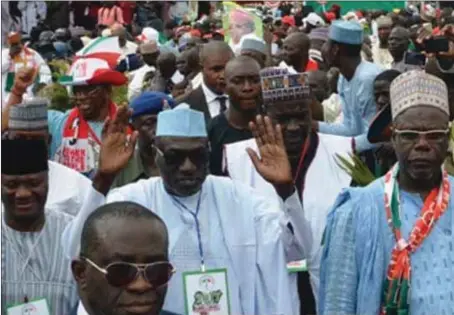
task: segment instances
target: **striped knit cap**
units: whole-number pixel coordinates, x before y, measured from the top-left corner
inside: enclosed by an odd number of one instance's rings
[[[34,131],[39,130],[48,129],[48,117],[47,113],[49,101],[45,98],[32,98],[20,104],[11,107],[9,113],[9,117],[8,130]]]

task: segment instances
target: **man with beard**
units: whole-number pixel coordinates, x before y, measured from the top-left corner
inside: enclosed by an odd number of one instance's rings
[[[229,101],[225,91],[225,81],[224,72],[227,62],[234,57],[233,51],[226,42],[217,41],[213,41],[203,45],[200,54],[200,61],[202,68],[203,81],[201,85],[190,93],[177,101],[177,103],[185,103],[189,104],[191,108],[200,111],[204,113],[207,125],[208,125],[212,118],[217,115],[224,112],[229,106]]]
[[[422,69],[423,65],[422,61],[415,58],[416,54],[408,51],[408,49],[410,42],[410,32],[405,28],[398,26],[394,27],[389,36],[388,43],[389,41],[389,51],[393,58],[392,68],[402,73],[411,70],[418,70]]]
[[[454,273],[451,263],[454,259],[454,250],[452,246],[453,220],[453,180],[442,166],[447,153],[449,129],[449,111],[447,87],[443,81],[422,71],[409,71],[396,78],[391,85],[390,92],[392,118],[393,122],[392,139],[398,162],[386,175],[363,188],[352,188],[343,192],[338,198],[332,212],[328,215],[323,257],[321,267],[321,282],[319,308],[319,315],[338,314],[454,314],[452,278]]]
[[[212,120],[208,129],[208,137],[211,145],[210,160],[210,166],[211,174],[216,175],[226,175],[222,168],[222,158],[225,145],[231,143],[252,138],[253,136],[249,128],[249,122],[253,121],[261,106],[261,102],[260,98],[261,94],[260,78],[259,74],[260,70],[260,66],[253,58],[246,56],[239,56],[227,63],[225,72],[226,86],[226,92],[229,97],[231,107],[227,111],[217,116]]]
[[[299,72],[304,72],[318,70],[318,66],[317,62],[309,58],[310,39],[305,33],[301,32],[296,32],[291,34],[286,37],[283,43],[283,57],[285,62],[288,66],[292,67],[294,71]]]
[[[113,119],[117,112],[117,105],[112,102],[112,86],[118,86],[127,83],[127,78],[119,72],[110,69],[106,61],[95,58],[86,58],[75,61],[70,70],[70,77],[62,77],[61,84],[72,86],[73,102],[76,107],[66,113],[50,110],[48,114],[50,135],[52,135],[51,154],[54,160],[89,177],[95,174],[99,154],[101,133],[106,119]]]
[[[138,131],[138,146],[126,167],[119,172],[111,188],[120,187],[144,179],[159,175],[159,171],[155,163],[156,153],[154,146],[154,140],[156,131],[157,115],[162,111],[174,107],[174,100],[165,94],[160,92],[144,92],[133,100],[129,106],[133,112],[131,116],[131,124],[134,130]]]
[[[296,259],[301,259],[304,253],[303,240],[310,238],[309,232],[310,228],[305,225],[304,212],[294,189],[290,167],[279,130],[274,130],[269,121],[258,120],[258,126],[253,126],[254,133],[260,140],[261,158],[254,158],[259,173],[272,185],[279,196],[278,200],[268,199],[250,187],[226,178],[208,175],[209,146],[203,113],[191,109],[184,104],[174,109],[159,113],[156,132],[155,146],[157,154],[156,160],[161,176],[148,179],[113,190],[106,196],[114,177],[126,164],[134,150],[134,135],[130,141],[124,132],[129,116],[126,108],[121,109],[116,119],[107,126],[101,151],[99,170],[94,181],[92,195],[86,199],[86,203],[71,227],[65,231],[65,246],[67,255],[73,257],[77,255],[82,226],[88,216],[97,206],[115,201],[131,201],[153,210],[164,220],[170,232],[169,256],[177,271],[170,282],[164,309],[178,313],[190,313],[185,308],[185,288],[190,298],[196,293],[184,284],[190,279],[199,283],[200,278],[215,272],[217,287],[223,294],[214,301],[224,314],[228,306],[231,314],[297,314],[298,301],[295,293],[296,277],[287,273],[286,262]],[[209,313],[208,306],[197,297],[197,309]],[[195,272],[196,278],[187,278]]]
[[[138,204],[130,202],[115,202],[101,207],[94,211],[88,218],[84,225],[81,238],[81,247],[79,257],[72,262],[72,272],[78,284],[78,289],[81,302],[71,315],[97,315],[101,314],[118,315],[130,314],[145,315],[176,315],[165,311],[161,311],[167,289],[167,285],[175,271],[169,261],[168,254],[169,239],[167,229],[164,223],[158,216],[148,209]]]
[[[61,241],[62,234],[67,224],[71,221],[71,217],[61,211],[70,204],[61,203],[59,211],[54,211],[45,207],[49,186],[47,147],[46,143],[43,139],[31,140],[18,139],[16,140],[2,140],[1,167],[2,224],[1,233],[2,248],[1,263],[2,274],[1,283],[1,296],[2,302],[9,307],[2,306],[2,313],[15,314],[24,314],[20,309],[40,307],[42,314],[67,314],[77,304],[77,293],[76,286],[69,269],[70,260],[65,258]]]
[[[388,40],[391,30],[393,26],[393,22],[391,18],[387,16],[381,16],[376,20],[378,31],[378,40],[372,46],[373,62],[377,64],[381,67],[385,69],[390,69],[393,59],[388,49]]]
[[[317,297],[319,278],[319,264],[321,256],[321,243],[327,214],[340,191],[349,186],[351,179],[338,165],[335,158],[336,153],[344,155],[352,151],[350,138],[316,133],[311,131],[311,112],[310,108],[312,98],[306,74],[289,74],[287,69],[273,68],[261,70],[262,92],[265,111],[274,123],[278,123],[282,129],[283,137],[288,160],[291,166],[292,177],[297,188],[298,195],[303,203],[305,214],[305,220],[310,223],[311,237],[305,240],[305,254],[306,262],[299,264],[304,272],[299,273],[298,286],[299,295],[302,307],[301,314],[315,314],[314,296]],[[255,169],[249,158],[252,150],[258,151],[262,140],[257,138],[227,145],[225,149],[226,155],[227,172],[231,178],[237,181],[248,184],[265,196],[277,196],[272,187]],[[308,269],[312,290],[309,283]]]
[[[373,96],[373,81],[377,75],[382,71],[376,64],[361,60],[361,50],[363,42],[363,28],[358,22],[336,21],[330,26],[329,39],[325,44],[323,48],[323,54],[325,62],[329,67],[334,66],[339,68],[341,75],[338,82],[338,90],[342,105],[343,121],[339,123],[313,122],[313,128],[321,133],[352,137],[354,151],[362,152],[371,148],[372,146],[367,140],[367,131],[369,127],[370,121],[376,113],[376,107]]]

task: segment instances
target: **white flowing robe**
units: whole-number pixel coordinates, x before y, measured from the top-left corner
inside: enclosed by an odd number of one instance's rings
[[[240,315],[268,315],[277,314],[290,315],[299,313],[299,303],[296,290],[296,275],[288,273],[286,268],[287,262],[296,259],[303,259],[299,231],[292,233],[289,224],[295,226],[296,222],[304,221],[304,212],[296,192],[285,201],[265,198],[250,187],[224,177],[208,176],[203,184],[201,192],[186,198],[177,199],[194,213],[200,193],[200,210],[198,215],[206,269],[227,268],[227,273],[231,310],[231,314]],[[156,177],[121,187],[110,192],[106,198],[94,189],[85,201],[83,208],[64,232],[62,245],[69,257],[77,257],[81,234],[85,220],[95,209],[106,202],[129,201],[138,203],[153,211],[163,219],[169,231],[169,256],[177,271],[170,282],[164,307],[168,311],[181,314],[185,313],[182,272],[200,270],[200,258],[194,217],[181,208],[172,196],[166,192],[161,178]]]
[[[318,297],[320,262],[322,250],[321,244],[326,221],[326,217],[341,190],[350,186],[351,177],[336,164],[335,157],[335,152],[347,158],[347,153],[351,153],[351,138],[324,134],[319,134],[319,144],[314,158],[309,167],[305,178],[304,189],[302,198],[305,218],[299,224],[304,226],[308,221],[310,225],[310,236],[306,231],[306,236],[303,240],[303,245],[312,287],[316,301]],[[229,176],[233,179],[249,185],[266,196],[277,196],[274,189],[256,171],[245,149],[250,148],[258,152],[257,145],[255,139],[251,139],[226,145],[225,150],[226,165]],[[302,226],[292,225],[295,231],[302,230]]]

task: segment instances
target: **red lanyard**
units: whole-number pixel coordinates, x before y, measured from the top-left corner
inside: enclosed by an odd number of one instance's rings
[[[300,172],[302,168],[304,160],[308,150],[310,142],[310,135],[308,135],[303,145],[302,153],[299,160],[297,170],[295,174],[294,181],[295,183],[298,178]]]

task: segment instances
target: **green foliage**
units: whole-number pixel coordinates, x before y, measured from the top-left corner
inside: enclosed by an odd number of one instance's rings
[[[66,87],[63,86],[57,83],[49,84],[38,92],[38,96],[43,97],[49,99],[50,103],[49,108],[50,109],[58,110],[64,112],[72,108],[72,105]]]
[[[336,162],[340,168],[342,168],[346,173],[350,175],[355,182],[360,186],[366,186],[370,183],[376,179],[374,175],[367,166],[357,155],[353,154],[349,154],[350,160],[347,159],[336,153]]]
[[[112,89],[112,100],[115,104],[120,105],[126,104],[128,102],[127,93],[128,89],[128,85],[126,84],[124,85],[115,87],[115,85]]]

